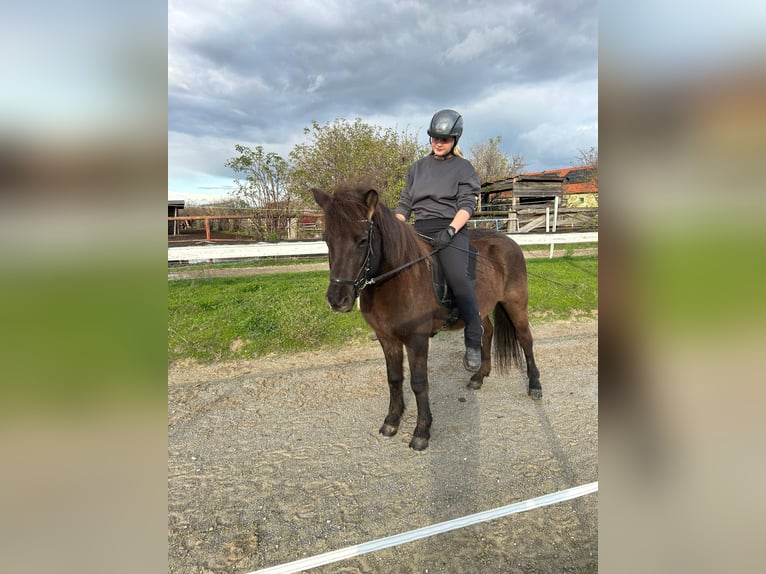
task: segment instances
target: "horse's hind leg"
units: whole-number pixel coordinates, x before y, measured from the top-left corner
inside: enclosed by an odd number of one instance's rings
[[[397,433],[404,409],[403,390],[403,347],[401,343],[392,339],[377,335],[384,353],[386,363],[387,377],[390,395],[390,400],[388,413],[383,424],[379,430],[380,434],[389,437],[393,436]]]
[[[539,372],[535,362],[533,350],[533,339],[528,318],[528,312],[526,306],[517,306],[510,310],[509,314],[515,328],[517,340],[521,346],[524,353],[527,367],[528,385],[528,389],[527,394],[534,399],[542,399],[542,393]]]
[[[482,321],[483,330],[482,343],[482,361],[480,369],[472,376],[467,386],[468,388],[476,390],[480,389],[483,384],[483,379],[489,375],[491,371],[491,349],[493,333],[493,326],[488,316],[485,316]]]
[[[528,391],[528,395],[535,399],[542,399],[542,390],[540,382],[539,371],[536,366],[533,351],[533,341],[530,327],[528,323],[519,338],[520,342],[524,351],[527,367],[527,373],[529,382]]]
[[[543,395],[543,389],[540,385],[540,374],[535,363],[535,355],[533,350],[532,331],[529,326],[529,314],[527,308],[528,296],[526,286],[511,290],[510,295],[502,304],[504,310],[513,325],[511,338],[517,340],[512,345],[518,344],[524,353],[527,365],[527,376],[529,383],[526,394],[535,399],[541,399]],[[495,319],[499,319],[496,314]]]

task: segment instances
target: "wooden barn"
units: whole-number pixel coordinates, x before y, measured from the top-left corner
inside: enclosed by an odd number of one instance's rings
[[[553,200],[558,196],[562,201],[562,205],[567,205],[571,198],[575,200],[570,203],[591,207],[597,207],[598,183],[594,168],[589,166],[528,173],[497,181],[484,183],[481,187],[481,205],[483,209],[488,209],[492,206],[503,205],[504,209],[510,203],[513,207],[525,204],[538,204]]]
[[[515,222],[515,226],[520,232],[531,231],[539,227],[550,219],[550,209],[555,206],[557,215],[563,215],[565,220],[571,220],[570,228],[574,229],[578,227],[591,228],[594,224],[586,221],[595,219],[597,226],[598,190],[597,169],[593,166],[584,166],[520,174],[510,178],[481,184],[479,212],[487,216],[505,214]]]
[[[185,200],[168,200],[168,217],[179,217],[179,211],[185,208]],[[168,220],[168,235],[178,235],[178,227],[179,221]]]

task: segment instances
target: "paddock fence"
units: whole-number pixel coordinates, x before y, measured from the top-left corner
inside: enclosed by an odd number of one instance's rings
[[[177,246],[168,246],[168,264],[203,263],[217,261],[257,259],[264,258],[326,256],[328,252],[326,243],[322,241],[284,241],[280,242],[262,242],[227,244],[212,244]],[[554,246],[579,243],[598,243],[598,231],[578,233],[506,233],[521,246],[540,245],[550,247],[550,256],[553,257]]]
[[[168,245],[183,245],[197,242],[216,243],[293,240],[310,240],[321,239],[323,230],[323,216],[321,212],[308,211],[285,213],[274,213],[267,210],[220,210],[215,213],[192,214],[168,217]],[[509,233],[568,232],[598,231],[598,208],[586,207],[569,207],[560,205],[559,201],[508,208],[497,206],[477,212],[468,224],[473,227],[491,228]]]

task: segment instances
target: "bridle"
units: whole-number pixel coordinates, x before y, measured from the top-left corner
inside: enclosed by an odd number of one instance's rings
[[[373,285],[394,275],[405,269],[426,259],[432,255],[435,251],[417,258],[400,266],[372,278],[372,262],[375,254],[373,249],[374,243],[374,223],[372,219],[358,220],[368,223],[367,250],[365,258],[356,275],[356,279],[350,279],[330,277],[330,283],[348,285],[352,285],[357,293],[370,285]]]
[[[361,266],[356,275],[356,279],[350,279],[330,277],[330,283],[333,284],[353,285],[356,291],[360,291],[376,280],[370,280],[369,278],[371,271],[371,261],[373,253],[374,227],[372,219],[360,220],[368,223],[367,238],[367,252]]]

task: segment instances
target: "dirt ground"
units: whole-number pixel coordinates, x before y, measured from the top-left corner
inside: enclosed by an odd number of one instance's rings
[[[429,449],[419,454],[408,448],[416,416],[413,393],[406,388],[407,409],[398,435],[387,439],[377,433],[389,405],[382,351],[375,340],[333,352],[315,352],[206,366],[180,362],[169,367],[168,402],[168,502],[169,572],[174,573],[245,573],[517,502],[598,479],[597,319],[578,319],[534,326],[536,356],[544,395],[540,402],[526,397],[524,373],[491,374],[480,391],[467,390],[468,375],[462,370],[462,333],[443,332],[432,340],[429,366],[433,423]],[[311,570],[324,573],[529,573],[597,572],[597,494],[472,526]]]

